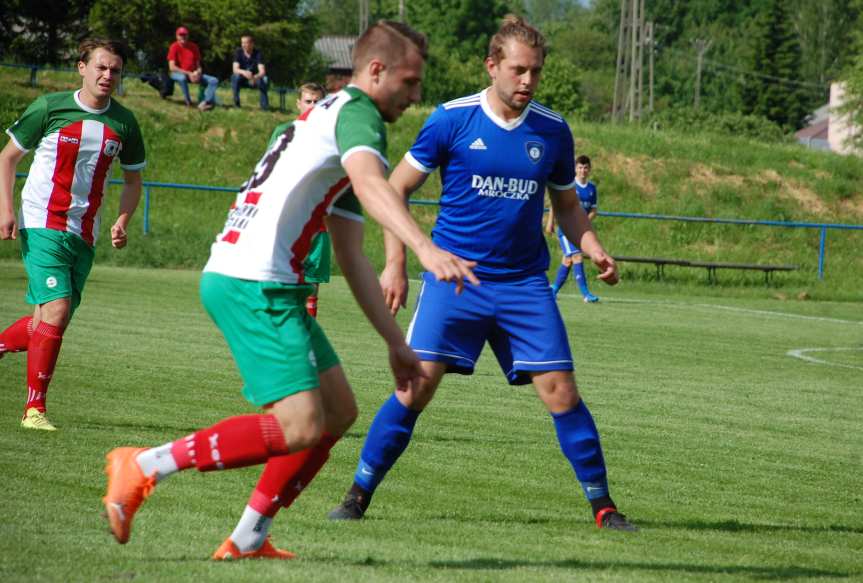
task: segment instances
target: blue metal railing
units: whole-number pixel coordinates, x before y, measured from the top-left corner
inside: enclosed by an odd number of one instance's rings
[[[772,227],[819,229],[818,278],[824,280],[824,271],[827,231],[831,229],[838,230],[856,230],[863,231],[863,225],[763,220],[714,218],[702,217],[600,211],[598,215],[605,217],[631,219],[643,219],[685,222],[763,226]],[[143,211],[143,231],[146,236],[150,230],[150,212],[151,192],[152,188],[162,188],[216,192],[236,193],[239,188],[232,187],[214,186],[178,183],[144,181],[142,185],[144,198]],[[435,200],[411,199],[410,204],[420,206],[439,206],[439,201]],[[121,179],[110,179],[109,184],[124,184]],[[28,174],[18,172],[16,178],[24,178]]]

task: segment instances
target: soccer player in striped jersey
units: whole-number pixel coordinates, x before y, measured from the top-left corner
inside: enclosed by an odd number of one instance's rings
[[[113,248],[123,248],[127,242],[127,227],[141,196],[141,172],[146,163],[144,143],[135,116],[111,96],[121,76],[125,59],[124,47],[116,41],[94,39],[81,42],[77,69],[83,80],[81,90],[47,94],[36,99],[7,131],[11,138],[0,154],[0,239],[15,239],[20,232],[23,261],[28,277],[27,302],[36,306],[33,314],[22,317],[0,334],[0,357],[9,352],[27,351],[27,395],[22,426],[29,429],[56,430],[46,416],[46,395],[55,367],[66,327],[79,303],[94,257],[94,246],[99,233],[100,209],[113,164],[118,158],[123,171],[124,184],[121,194],[118,216],[110,230]],[[20,218],[16,219],[13,207],[13,191],[16,166],[35,147],[35,154],[21,196]]]
[[[238,194],[232,212],[213,246],[201,280],[201,301],[225,337],[244,381],[243,394],[254,406],[264,407],[264,414],[231,417],[195,433],[154,448],[117,448],[108,453],[108,489],[103,501],[112,532],[120,544],[128,542],[135,512],[157,484],[178,470],[212,471],[265,463],[264,470],[234,531],[214,553],[215,560],[254,558],[289,559],[293,554],[273,547],[267,536],[276,511],[291,504],[327,461],[330,450],[357,417],[356,402],[336,354],[319,325],[305,310],[305,300],[312,288],[305,281],[303,264],[313,238],[325,216],[342,272],[366,316],[387,344],[390,364],[397,386],[406,389],[422,377],[419,362],[383,301],[381,286],[362,250],[363,224],[358,198],[368,213],[410,246],[433,276],[461,288],[465,279],[478,283],[469,263],[434,245],[411,218],[402,200],[386,181],[386,121],[396,121],[407,107],[419,100],[426,39],[402,23],[382,21],[366,30],[354,47],[352,84],[307,111],[291,136],[284,133],[266,153]],[[351,185],[355,196],[353,206],[335,206]]]
[[[390,182],[406,198],[438,167],[443,188],[433,239],[441,247],[477,263],[475,271],[483,285],[466,287],[460,296],[452,295],[452,285],[424,275],[407,341],[421,359],[425,377],[408,389],[397,388],[378,412],[368,432],[351,487],[342,504],[329,514],[332,519],[362,519],[377,486],[407,447],[419,415],[430,402],[445,372],[471,374],[485,343],[489,343],[510,385],[532,383],[552,418],[561,449],[575,471],[599,528],[635,530],[610,498],[606,468],[596,426],[577,389],[566,330],[546,277],[550,259],[543,232],[544,191],[548,188],[558,221],[565,234],[582,247],[601,270],[600,279],[614,285],[618,279],[615,263],[600,244],[574,190],[574,142],[569,127],[560,115],[533,101],[546,54],[543,35],[520,18],[509,15],[492,38],[485,66],[493,84],[481,93],[445,103],[431,114],[408,153],[391,175]],[[407,288],[404,246],[386,235],[387,266],[381,278],[387,302],[393,311],[404,305]]]
[[[320,283],[329,283],[331,272],[331,241],[326,229],[326,225],[322,224],[318,233],[313,237],[310,250],[304,265],[305,278],[307,282],[313,284],[314,290],[308,297],[306,301],[306,309],[312,317],[317,317],[318,302]],[[325,92],[324,88],[316,83],[305,83],[299,87],[296,105],[300,118],[318,102],[324,98]],[[297,120],[280,124],[273,129],[268,145],[269,149],[284,133],[296,123],[304,123]]]
[[[566,237],[562,230],[558,228],[557,232],[559,244],[562,252],[561,265],[558,270],[555,281],[551,287],[555,297],[567,280],[571,270],[582,295],[585,303],[593,303],[598,302],[599,298],[590,292],[584,269],[581,250]],[[591,171],[591,162],[589,156],[581,155],[576,158],[576,177],[575,190],[578,195],[580,204],[592,222],[597,215],[598,205],[598,198],[596,186],[589,178]],[[550,234],[554,232],[554,213],[553,209],[549,212],[546,224],[546,232]]]

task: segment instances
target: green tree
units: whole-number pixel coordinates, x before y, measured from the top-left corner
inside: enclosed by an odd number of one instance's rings
[[[123,39],[138,51],[142,67],[150,69],[164,67],[168,46],[174,39],[174,31],[181,23],[189,28],[191,39],[201,47],[206,71],[223,78],[230,75],[233,53],[238,46],[242,34],[249,32],[256,37],[258,46],[267,58],[268,75],[277,83],[293,85],[303,80],[321,77],[321,63],[313,48],[316,32],[314,18],[299,13],[297,1],[271,0],[97,0],[90,17],[90,25],[101,33]]]
[[[3,43],[3,55],[12,57],[19,62],[39,64],[56,64],[67,63],[81,38],[87,34],[86,16],[95,0],[55,0],[25,1],[12,0],[0,18],[0,40],[12,38],[10,44]]]
[[[759,76],[748,78],[742,92],[745,113],[761,115],[787,128],[795,129],[800,128],[815,100],[811,90],[802,85],[801,70],[802,58],[800,41],[784,0],[770,0],[768,8],[759,18],[754,34],[753,69]]]

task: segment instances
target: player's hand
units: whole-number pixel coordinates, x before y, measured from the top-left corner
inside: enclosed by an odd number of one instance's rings
[[[114,224],[111,228],[111,241],[113,248],[120,249],[126,246],[127,242],[127,234],[125,229],[119,222]]]
[[[619,281],[619,274],[617,266],[613,258],[603,251],[602,250],[591,253],[591,259],[596,266],[600,269],[599,279],[610,285],[616,285]]]
[[[388,264],[381,273],[379,280],[383,293],[386,305],[394,317],[400,308],[406,306],[409,288],[409,282],[404,267],[396,266]]]
[[[412,349],[406,344],[402,343],[401,345],[389,347],[389,361],[396,383],[396,390],[401,391],[406,391],[411,389],[422,378],[428,378],[423,370],[420,361]]]
[[[14,213],[8,213],[0,212],[0,240],[13,240],[17,238],[18,229]]]
[[[466,279],[475,286],[481,283],[472,270],[476,266],[476,262],[462,259],[434,245],[429,245],[418,257],[422,265],[433,274],[438,281],[454,282],[456,286],[456,293],[460,294],[464,287],[464,280]]]

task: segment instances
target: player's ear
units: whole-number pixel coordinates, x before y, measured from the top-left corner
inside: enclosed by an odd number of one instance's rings
[[[379,59],[373,58],[367,66],[370,74],[373,80],[378,81],[381,75],[386,69],[386,65]]]

